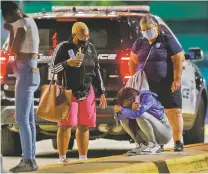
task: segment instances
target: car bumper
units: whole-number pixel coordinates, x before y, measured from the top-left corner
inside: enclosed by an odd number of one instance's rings
[[[106,109],[102,109],[99,107],[96,108],[97,114],[96,123],[97,125],[104,124],[112,125],[116,124],[116,121],[114,120],[113,113],[113,108],[112,106],[108,106]],[[1,109],[1,125],[10,125],[17,124],[15,121],[15,115],[14,117],[15,111],[15,106],[2,106]],[[193,116],[191,117],[188,115],[187,114],[183,114],[184,122],[184,130],[189,130],[193,125],[194,121]],[[57,123],[55,122],[51,122],[43,119],[37,116],[36,117],[36,124],[39,125],[57,125]],[[35,106],[35,112],[38,106]]]
[[[114,124],[116,123],[113,116],[113,108],[112,106],[108,106],[106,109],[102,109],[99,107],[95,108],[97,109],[97,114],[96,123],[99,124]],[[7,125],[16,124],[15,119],[15,106],[2,106],[1,109],[1,125]],[[36,117],[36,124],[39,125],[55,125],[58,123],[54,122],[51,122],[43,119],[37,116]],[[34,106],[35,110],[36,112],[37,107],[38,106]]]

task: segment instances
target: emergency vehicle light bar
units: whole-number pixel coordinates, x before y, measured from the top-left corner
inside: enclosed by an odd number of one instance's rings
[[[112,12],[110,11],[121,12],[138,12],[136,13],[143,12],[150,12],[150,7],[146,5],[143,5],[139,6],[52,6],[52,11],[55,12],[63,12],[70,11],[74,12],[79,11],[107,11]]]

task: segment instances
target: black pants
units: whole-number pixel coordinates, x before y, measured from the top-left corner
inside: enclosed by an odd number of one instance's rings
[[[171,85],[173,85],[169,82],[161,81],[163,82],[156,82],[148,81],[149,83],[150,90],[158,95],[158,100],[164,107],[166,109],[176,108],[181,109],[182,107],[182,101],[181,88],[174,92],[171,91]]]

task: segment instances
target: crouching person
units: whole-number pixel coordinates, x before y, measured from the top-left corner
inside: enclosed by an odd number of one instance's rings
[[[138,91],[132,88],[122,88],[117,95],[117,99],[118,105],[114,106],[114,110],[117,114],[117,118],[119,119],[124,130],[129,134],[136,144],[136,148],[132,150],[127,152],[128,155],[151,154],[157,154],[161,152],[160,144],[161,145],[167,144],[171,139],[172,137],[172,130],[166,116],[164,112],[164,108],[157,99],[156,100],[157,95],[147,90],[142,91]],[[136,128],[132,129],[129,124],[132,119],[136,121]]]

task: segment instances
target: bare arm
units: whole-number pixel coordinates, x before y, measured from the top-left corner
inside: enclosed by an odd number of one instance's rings
[[[132,51],[130,55],[129,67],[130,75],[134,75],[136,73],[136,69],[139,63],[138,56],[138,55],[133,53]]]
[[[24,28],[18,28],[16,36],[14,39],[11,49],[11,53],[13,53],[18,54],[16,53],[20,52],[21,49],[24,41],[25,39],[25,35],[26,33]]]
[[[174,79],[174,81],[172,87],[172,91],[174,91],[178,89],[179,89],[181,81],[182,74],[183,68],[183,63],[185,59],[183,50],[182,52],[177,53],[177,54],[172,56],[171,58],[173,63]]]
[[[12,25],[8,24],[9,23],[4,23],[4,28],[9,31],[9,43],[7,51],[10,53],[11,52],[11,48],[13,44],[14,38],[14,33]]]

